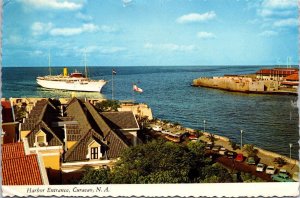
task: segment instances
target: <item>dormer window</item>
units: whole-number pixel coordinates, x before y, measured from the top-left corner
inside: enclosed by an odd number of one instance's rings
[[[92,147],[90,148],[91,150],[91,154],[90,159],[98,159],[98,151],[99,147]]]
[[[91,160],[99,160],[102,156],[101,150],[101,146],[96,140],[92,139],[92,140],[88,145],[88,153],[86,157]]]
[[[48,144],[48,142],[46,140],[46,135],[44,131],[40,130],[39,130],[35,136],[35,141],[34,146],[39,147],[47,146]]]

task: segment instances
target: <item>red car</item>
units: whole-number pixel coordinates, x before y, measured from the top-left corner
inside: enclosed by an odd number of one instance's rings
[[[236,159],[235,157],[235,161],[240,162],[242,162],[244,159],[243,154],[237,154]]]

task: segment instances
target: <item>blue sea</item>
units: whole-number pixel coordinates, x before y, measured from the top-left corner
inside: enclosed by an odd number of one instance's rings
[[[133,100],[145,103],[151,107],[154,117],[181,123],[183,126],[198,129],[203,129],[204,125],[202,121],[206,120],[206,130],[227,137],[240,144],[240,130],[243,130],[243,144],[254,144],[259,147],[285,155],[289,156],[289,143],[293,143],[292,152],[293,158],[298,158],[299,120],[298,109],[291,105],[291,101],[297,100],[297,96],[279,95],[268,95],[236,93],[213,89],[197,87],[191,87],[192,79],[205,76],[222,76],[225,74],[244,74],[253,73],[264,67],[260,66],[136,66],[132,67],[114,67],[117,73],[114,77],[114,98],[120,100]],[[36,84],[35,78],[38,76],[48,75],[49,71],[47,67],[4,67],[2,70],[2,97],[70,97],[72,92],[45,89],[40,87]],[[101,97],[111,99],[112,91],[112,67],[95,67],[89,67],[89,77],[93,79],[104,79],[109,81],[103,88],[101,93],[77,93],[76,97]],[[141,94],[133,93],[132,88],[133,82],[145,91]],[[52,67],[52,74],[58,74],[62,73],[62,67]],[[76,69],[83,72],[83,67],[73,67],[68,69],[70,73]]]

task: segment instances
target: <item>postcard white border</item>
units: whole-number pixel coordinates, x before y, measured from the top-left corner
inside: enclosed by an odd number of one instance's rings
[[[262,196],[281,197],[285,196],[292,197],[299,197],[299,182],[290,182],[288,183],[233,183],[211,184],[137,184],[122,184],[108,185],[104,184],[94,185],[67,185],[21,186],[2,186],[3,196],[8,197],[14,196],[23,197],[34,196],[32,197],[45,196],[94,196],[101,197],[114,196],[112,197],[120,196],[124,197],[125,196],[157,196],[161,197],[168,196],[178,196],[182,197],[187,196],[193,196],[197,197],[204,196],[208,197],[217,196],[233,197],[248,196],[256,196],[254,197]],[[33,190],[37,190],[34,193]],[[65,191],[63,192],[57,192],[59,191]]]

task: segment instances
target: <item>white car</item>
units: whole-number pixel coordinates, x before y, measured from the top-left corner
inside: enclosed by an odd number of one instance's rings
[[[221,147],[219,151],[220,156],[221,155],[225,155],[227,151],[227,149],[223,147]]]
[[[263,172],[265,167],[265,165],[261,163],[258,163],[256,167],[256,171],[259,172]]]
[[[279,173],[283,173],[288,175],[288,173],[286,169],[281,169],[280,168]]]
[[[266,170],[266,174],[275,174],[275,173],[276,170],[274,166],[267,166]]]
[[[160,132],[161,130],[162,132],[162,127],[161,126],[157,126],[157,125],[153,127],[152,126],[152,130]]]

